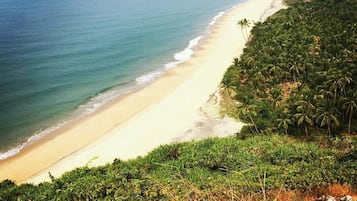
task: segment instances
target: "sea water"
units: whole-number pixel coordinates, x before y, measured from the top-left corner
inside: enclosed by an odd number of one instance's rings
[[[165,69],[172,68],[189,59],[194,52],[194,47],[209,33],[209,29],[226,10],[240,3],[240,0],[80,0],[0,0],[0,160],[7,158],[17,153],[25,146],[81,115],[92,113],[109,100],[132,91],[148,84],[165,73]]]

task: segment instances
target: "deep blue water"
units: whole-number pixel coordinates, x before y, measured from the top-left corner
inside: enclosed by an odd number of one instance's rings
[[[183,51],[188,45],[189,41],[203,34],[215,15],[241,2],[237,0],[103,0],[0,0],[0,153],[25,142],[31,136],[38,134],[70,118],[93,111],[105,101],[119,94],[130,91],[133,87],[145,85],[155,77],[159,76],[167,63],[173,62],[175,53],[181,52],[181,54],[176,54],[176,59],[186,59],[190,50]],[[1,153],[0,158],[8,154]],[[193,40],[191,45],[198,41]]]

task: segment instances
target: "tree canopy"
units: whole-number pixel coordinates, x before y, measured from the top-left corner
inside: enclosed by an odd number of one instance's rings
[[[262,132],[267,133],[277,130],[292,134],[299,134],[324,133],[330,135],[336,135],[343,132],[352,133],[357,131],[357,124],[353,124],[357,118],[356,101],[357,83],[357,69],[356,65],[357,51],[357,2],[353,0],[330,1],[316,0],[311,2],[305,1],[291,1],[292,5],[288,9],[282,10],[263,23],[258,23],[251,31],[252,36],[240,58],[235,60],[223,79],[226,88],[234,89],[236,93],[235,99],[243,105],[248,105],[255,108],[256,114],[254,118],[250,115],[244,115],[238,110],[238,116]],[[277,119],[285,120],[284,126]]]

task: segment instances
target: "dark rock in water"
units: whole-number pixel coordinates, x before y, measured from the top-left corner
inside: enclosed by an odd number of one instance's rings
[[[333,197],[328,195],[324,195],[320,197],[315,200],[316,201],[335,201],[337,200]]]
[[[352,196],[348,195],[342,197],[341,196],[340,201],[353,201],[353,200]]]

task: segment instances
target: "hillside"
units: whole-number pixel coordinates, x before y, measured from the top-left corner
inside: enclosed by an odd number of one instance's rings
[[[236,58],[223,79],[224,89],[233,101],[229,114],[247,123],[246,127],[234,137],[208,139],[196,142],[190,142],[161,146],[146,156],[128,161],[117,160],[105,166],[92,168],[90,162],[87,166],[70,171],[60,178],[52,178],[52,182],[46,182],[38,185],[26,184],[17,185],[8,179],[0,183],[0,201],[21,200],[253,200],[312,200],[321,195],[328,194],[338,197],[348,194],[356,196],[357,180],[357,82],[356,54],[357,46],[357,2],[353,0],[314,0],[310,1],[289,1],[289,8],[278,12],[263,23],[256,23],[243,54],[240,58]],[[243,31],[249,22],[239,24]]]
[[[356,66],[357,50],[356,32],[357,15],[355,11],[357,7],[356,1],[323,1],[317,0],[310,2],[302,2],[294,3],[289,9],[283,10],[263,23],[259,23],[253,28],[251,39],[248,43],[241,58],[236,58],[222,81],[227,88],[235,92],[235,99],[240,102],[235,116],[252,124],[251,132],[268,133],[277,131],[297,135],[303,135],[310,136],[316,134],[337,135],[341,133],[346,133],[350,134],[357,131],[357,70]]]
[[[345,141],[337,142],[334,148],[322,148],[312,143],[300,142],[289,137],[278,135],[249,137],[243,140],[236,138],[215,138],[196,142],[192,142],[163,146],[155,150],[145,157],[126,162],[117,160],[107,166],[96,168],[83,167],[67,173],[58,179],[53,179],[52,183],[43,183],[37,186],[26,184],[18,186],[9,181],[1,182],[0,200],[129,200],[228,200],[232,197],[246,199],[248,195],[254,196],[257,200],[263,199],[263,191],[266,191],[266,197],[273,197],[278,196],[278,192],[298,189],[303,190],[326,186],[333,183],[350,184],[356,185],[356,152],[347,153],[337,148],[345,145]]]

